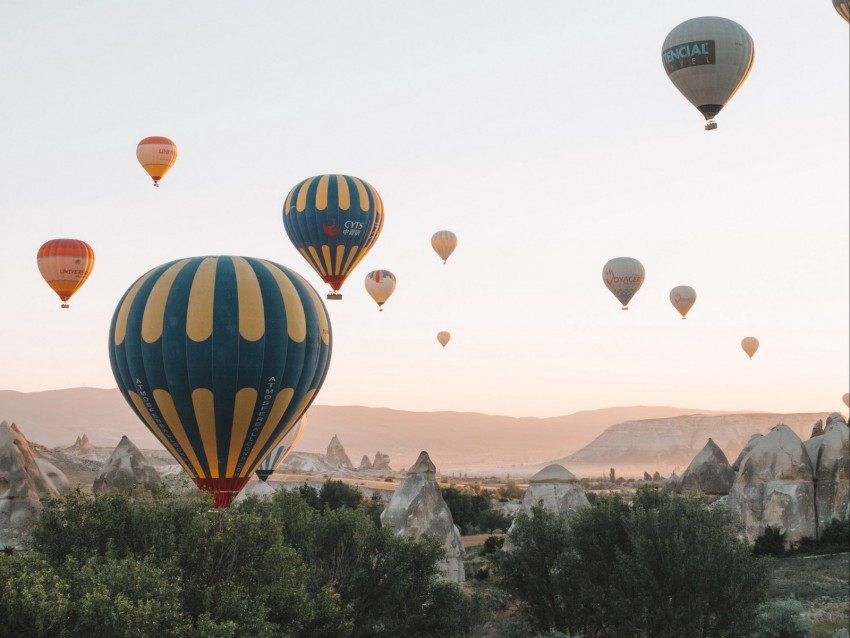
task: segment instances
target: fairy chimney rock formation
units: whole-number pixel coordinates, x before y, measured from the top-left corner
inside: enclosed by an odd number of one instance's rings
[[[736,473],[730,465],[726,456],[717,444],[710,437],[702,450],[696,455],[682,475],[677,487],[678,492],[704,494],[710,496],[720,496],[728,494],[735,480]]]
[[[372,464],[367,455],[364,454],[361,460],[360,464],[358,468],[359,471],[366,471],[372,469]]]
[[[850,519],[850,429],[841,415],[834,413],[827,420],[824,434],[816,439],[820,444],[814,462],[815,485],[818,537],[833,519],[843,522]],[[811,451],[807,446],[807,450],[811,456]]]
[[[141,490],[153,490],[161,481],[158,473],[127,436],[123,436],[96,478],[93,485],[93,492],[97,494],[112,491],[116,491],[131,494]]]
[[[560,464],[552,464],[542,469],[529,480],[529,485],[521,505],[521,510],[530,513],[533,507],[541,503],[545,509],[561,514],[566,517],[571,517],[577,510],[590,506],[580,481],[570,471]]]
[[[823,435],[825,431],[823,421],[819,419],[815,424],[812,429],[811,436],[810,438],[814,438]]]
[[[372,463],[372,470],[380,470],[391,471],[390,464],[390,459],[389,455],[381,453],[380,451],[377,451],[375,455],[374,460]]]
[[[342,445],[337,436],[338,435],[334,435],[328,446],[326,454],[326,462],[330,465],[337,468],[352,469],[354,468]]]
[[[816,538],[814,473],[809,454],[798,436],[787,425],[779,424],[767,434],[756,440],[751,450],[743,460],[738,474],[726,500],[726,506],[738,515],[743,522],[747,539],[752,542],[765,531],[766,527],[778,528],[785,533],[786,547],[804,537]]]
[[[10,426],[6,421],[0,421],[0,547],[23,548],[32,526],[42,509],[41,498],[58,497],[58,491],[39,469],[35,456],[27,440],[14,424]]]
[[[397,534],[407,536],[417,540],[427,533],[435,536],[440,539],[447,555],[440,566],[444,580],[459,584],[464,582],[465,578],[463,560],[465,552],[460,532],[454,524],[451,513],[443,498],[436,480],[436,467],[424,450],[402,480],[390,499],[381,516],[382,525],[391,529]]]
[[[760,432],[752,435],[745,446],[738,455],[735,461],[731,465],[732,468],[736,473],[740,471],[740,467],[745,459],[763,436]]]

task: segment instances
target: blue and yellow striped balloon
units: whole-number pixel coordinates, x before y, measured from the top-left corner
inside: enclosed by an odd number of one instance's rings
[[[334,291],[328,295],[329,300],[342,298],[338,292],[345,280],[375,243],[382,229],[384,218],[383,202],[374,187],[359,178],[343,175],[320,175],[302,181],[291,190],[285,201],[283,209],[283,223],[290,240],[309,264]]]
[[[276,447],[309,407],[326,377],[331,353],[331,328],[326,308],[315,290],[298,273],[270,261],[238,256],[207,256],[182,259],[156,267],[137,280],[122,297],[112,319],[109,338],[110,363],[120,390],[134,411],[202,489],[214,494],[216,507],[226,507],[247,482],[266,455]]]
[[[256,473],[258,478],[264,482],[271,476],[289,455],[297,444],[304,432],[308,418],[304,415],[295,426],[291,428],[276,447],[269,453],[258,467]]]

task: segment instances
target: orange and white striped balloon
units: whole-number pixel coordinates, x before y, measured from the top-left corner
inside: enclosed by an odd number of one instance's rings
[[[136,151],[137,158],[141,165],[154,181],[154,186],[159,186],[159,181],[170,169],[176,161],[178,154],[177,146],[173,141],[165,137],[154,136],[143,139],[138,145]]]
[[[48,284],[57,294],[63,302],[61,308],[68,308],[68,300],[85,282],[91,273],[95,260],[93,249],[85,242],[81,240],[63,238],[50,240],[41,246],[37,254],[37,265],[42,276]]]

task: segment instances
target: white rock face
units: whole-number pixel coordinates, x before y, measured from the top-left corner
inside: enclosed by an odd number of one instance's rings
[[[61,496],[72,490],[72,485],[65,474],[48,460],[41,457],[36,457],[36,462],[41,472],[54,486]]]
[[[240,502],[250,497],[257,497],[262,500],[269,499],[275,494],[276,489],[266,482],[258,480],[257,481],[251,480],[237,496],[235,500],[236,502]]]
[[[27,537],[35,521],[42,510],[41,498],[58,497],[58,492],[48,478],[44,476],[39,468],[34,454],[27,440],[14,424],[10,426],[5,420],[0,425],[0,547],[23,548]]]
[[[361,460],[360,464],[358,468],[359,471],[366,471],[372,469],[372,464],[368,456],[364,454]]]
[[[386,471],[392,471],[389,464],[390,462],[390,456],[377,451],[374,458],[371,469],[375,470]]]
[[[784,531],[786,547],[806,536],[812,538],[816,537],[814,473],[809,455],[799,437],[787,425],[779,424],[767,434],[759,439],[743,462],[725,504],[739,515],[744,524],[747,538],[751,543],[769,526]]]
[[[710,437],[705,446],[694,458],[683,474],[679,482],[677,491],[685,493],[702,494],[710,496],[722,496],[728,494],[735,480],[736,473],[730,465],[725,454]]]
[[[628,469],[641,468],[641,472],[648,467],[665,473],[687,465],[700,450],[708,438],[712,438],[729,458],[737,455],[754,432],[766,432],[777,423],[785,423],[801,437],[808,437],[813,421],[827,416],[819,413],[775,414],[758,414],[697,415],[623,422],[610,427],[586,447],[563,459],[564,465],[582,472],[603,470],[614,466],[621,475]]]
[[[412,468],[408,472],[395,491],[381,516],[382,526],[392,528],[397,534],[408,536],[417,540],[425,534],[431,534],[441,540],[446,552],[446,559],[441,567],[445,580],[459,584],[465,581],[463,560],[465,552],[460,532],[453,522],[451,512],[445,502],[436,481],[436,469],[427,452],[423,451]]]
[[[530,514],[533,507],[542,501],[543,508],[558,513],[568,518],[577,511],[590,505],[580,482],[571,472],[561,465],[553,464],[542,469],[529,480],[529,486],[526,492],[521,505],[522,510]]]
[[[330,465],[337,468],[353,469],[353,466],[349,458],[337,436],[335,434],[328,446],[325,457],[325,461]]]
[[[846,522],[850,517],[850,429],[842,417],[836,413],[828,418],[824,434],[813,439],[820,442],[815,461],[816,495],[818,534],[834,519]],[[807,451],[811,452],[807,446]]]
[[[112,491],[116,491],[131,494],[139,490],[152,490],[161,483],[159,474],[138,449],[127,437],[123,436],[119,443],[96,478],[93,485],[93,492],[97,494]]]
[[[736,459],[731,465],[732,469],[738,473],[743,462],[764,434],[758,433],[752,435],[742,450],[741,450]]]

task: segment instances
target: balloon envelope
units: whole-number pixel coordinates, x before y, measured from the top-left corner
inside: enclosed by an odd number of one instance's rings
[[[137,145],[136,154],[138,160],[144,169],[152,178],[155,186],[159,186],[160,179],[167,173],[177,160],[178,153],[176,144],[168,138],[159,136],[146,137]]]
[[[289,431],[285,433],[279,444],[276,445],[259,466],[256,472],[257,476],[261,481],[266,482],[268,478],[282,463],[287,458],[302,436],[307,422],[307,417],[303,416]]]
[[[82,240],[72,239],[53,239],[43,244],[37,252],[37,264],[41,275],[62,301],[67,302],[70,298],[85,282],[91,273],[95,262],[95,256],[91,246]],[[62,307],[67,308],[69,304],[63,303]]]
[[[384,210],[381,198],[373,187],[361,179],[344,175],[320,175],[302,181],[289,192],[283,207],[283,222],[287,235],[306,261],[335,292],[339,290],[348,276],[368,252],[379,236],[384,220]],[[332,299],[342,298],[339,294],[331,293],[328,297]]]
[[[832,0],[834,8],[838,13],[846,22],[850,23],[850,0]]]
[[[741,347],[749,357],[751,360],[759,347],[759,342],[757,338],[753,337],[745,337],[741,343]]]
[[[331,354],[331,328],[326,310],[315,290],[297,273],[267,260],[232,256],[208,256],[183,259],[158,266],[138,279],[122,297],[112,318],[109,337],[110,362],[118,387],[132,409],[194,480],[200,489],[213,493],[216,507],[226,507],[244,486],[259,465],[309,407],[325,379]]]
[[[850,407],[850,393],[845,393],[842,398],[843,398],[843,401],[847,407]]]
[[[445,263],[457,246],[457,237],[452,231],[445,230],[435,232],[431,239],[431,244],[436,253],[442,258]]]
[[[378,305],[381,310],[383,305],[392,294],[395,289],[397,281],[393,273],[386,270],[377,270],[369,273],[365,279],[365,288]]]
[[[691,286],[675,286],[670,293],[670,300],[675,309],[679,312],[683,319],[694,304],[696,300],[696,292]]]
[[[445,331],[441,331],[437,333],[437,339],[440,344],[445,348],[445,347],[450,340],[451,336],[449,332]]]
[[[754,60],[754,45],[751,37],[742,26],[727,18],[708,16],[688,20],[675,27],[667,36],[662,47],[662,61],[667,75],[679,91],[709,120],[716,116],[742,85],[750,71]],[[717,127],[710,121],[705,128],[710,129]]]
[[[638,260],[628,257],[619,257],[610,260],[603,266],[603,281],[610,291],[620,302],[624,310],[632,298],[642,285],[645,278],[645,271],[643,266]]]

